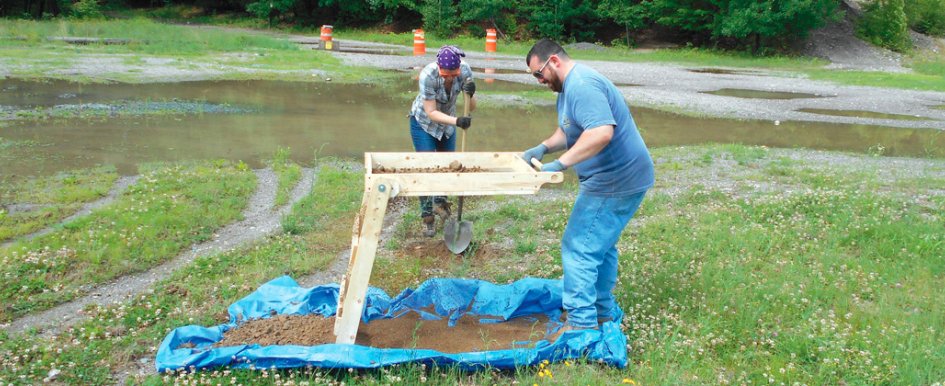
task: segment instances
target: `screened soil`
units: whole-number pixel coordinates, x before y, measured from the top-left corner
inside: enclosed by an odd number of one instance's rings
[[[468,173],[487,172],[481,166],[465,166],[460,162],[454,160],[449,166],[445,167],[413,168],[398,168],[379,166],[372,169],[372,172],[376,174],[411,173],[454,173],[458,172],[463,173]]]
[[[414,311],[394,319],[383,319],[360,324],[356,344],[378,348],[402,348],[431,349],[445,353],[459,353],[529,347],[546,337],[545,332],[548,326],[548,318],[542,314],[520,317],[501,323],[479,323],[480,318],[493,319],[476,315],[465,315],[459,319],[454,327],[448,327],[448,319],[436,320],[424,320]],[[215,347],[249,344],[270,345],[295,345],[312,346],[336,342],[333,329],[335,319],[314,315],[278,315],[271,318],[252,320],[224,333],[224,337]]]

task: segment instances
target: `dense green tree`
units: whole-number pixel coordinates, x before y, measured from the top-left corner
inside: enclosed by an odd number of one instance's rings
[[[419,13],[422,15],[424,29],[435,33],[442,36],[450,36],[458,32],[457,29],[461,24],[457,9],[452,0],[422,0],[418,8]]]
[[[419,4],[418,0],[366,0],[372,10],[383,15],[382,22],[386,24],[391,24],[398,20],[398,15],[405,15],[400,17],[417,18],[420,16],[417,15]],[[411,23],[411,29],[416,23]]]
[[[273,18],[286,13],[295,5],[296,0],[262,0],[251,3],[246,6],[246,11],[255,16],[264,19],[268,19],[271,23]]]
[[[945,0],[905,0],[904,5],[909,27],[919,32],[931,35],[940,36],[945,36]]]
[[[508,1],[504,0],[461,0],[459,4],[461,20],[468,23],[465,27],[472,33],[478,35],[484,35],[483,25],[487,28],[496,28],[500,34],[505,34],[505,31],[509,31],[516,27],[516,20],[514,16],[516,10],[515,5]]]
[[[837,0],[647,0],[640,4],[647,9],[642,12],[652,18],[655,23],[671,28],[694,33],[695,38],[701,37],[715,43],[726,41],[734,42],[739,45],[750,45],[755,49],[772,44],[777,45],[793,39],[804,38],[810,30],[821,26],[837,15]]]
[[[823,26],[826,21],[837,16],[837,4],[835,0],[728,0],[724,2],[724,8],[713,17],[712,32],[713,38],[734,38],[752,45],[755,52],[761,48],[762,43],[804,38],[810,30]]]
[[[632,45],[630,34],[631,31],[640,29],[646,26],[646,8],[641,3],[624,0],[602,0],[598,6],[599,15],[610,20],[623,27],[625,31],[626,44],[628,47]]]
[[[532,1],[523,4],[529,24],[539,37],[546,37],[561,41],[571,39],[579,41],[594,41],[595,31],[600,23],[600,17],[597,12],[597,2],[589,0],[549,0],[547,1]]]
[[[873,0],[864,6],[864,15],[858,25],[858,33],[865,39],[877,45],[897,51],[904,52],[911,49],[911,40],[908,33],[907,19],[903,0]]]

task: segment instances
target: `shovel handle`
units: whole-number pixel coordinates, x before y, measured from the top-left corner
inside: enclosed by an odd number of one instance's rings
[[[535,167],[536,171],[541,171],[543,165],[540,161],[535,158],[531,158],[530,162],[533,167]]]
[[[464,116],[469,118],[470,97],[468,93],[463,92],[464,104]],[[465,152],[465,141],[466,129],[462,128],[461,144],[461,148],[460,152]]]

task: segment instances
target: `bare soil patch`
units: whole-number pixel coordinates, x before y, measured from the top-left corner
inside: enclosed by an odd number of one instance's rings
[[[411,312],[397,318],[376,320],[360,324],[356,344],[378,348],[432,349],[443,353],[458,353],[508,349],[527,347],[545,338],[549,320],[545,315],[524,316],[499,323],[480,323],[480,318],[497,320],[497,317],[465,315],[457,321],[456,326],[450,327],[446,318],[439,320],[423,320],[418,313]],[[270,345],[297,345],[310,346],[334,343],[333,327],[335,319],[314,315],[278,315],[271,318],[249,321],[224,333],[224,337],[215,347],[249,344]]]

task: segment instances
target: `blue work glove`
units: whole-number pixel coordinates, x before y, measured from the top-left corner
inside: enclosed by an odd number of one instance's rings
[[[548,163],[542,165],[541,172],[559,172],[565,170],[567,167],[562,163],[558,160]]]
[[[464,83],[461,89],[471,97],[475,94],[476,90],[476,86],[475,82],[470,79]]]
[[[522,156],[523,159],[531,165],[531,159],[535,157],[539,162],[548,150],[548,147],[543,144],[540,144],[524,152]]]

